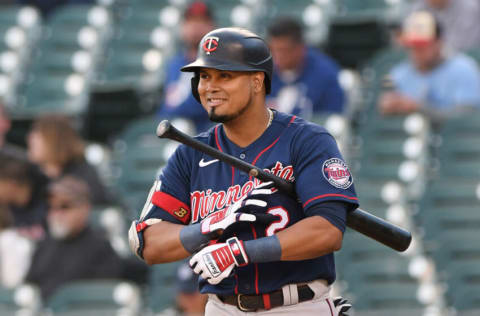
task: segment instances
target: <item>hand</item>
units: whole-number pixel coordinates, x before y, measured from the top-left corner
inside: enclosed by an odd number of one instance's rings
[[[404,114],[411,113],[416,111],[420,108],[420,104],[414,100],[397,92],[387,92],[382,95],[379,102],[379,108],[382,114]]]
[[[272,182],[267,182],[261,184],[252,190],[247,196],[226,208],[212,214],[202,221],[201,226],[201,232],[205,235],[211,235],[211,239],[218,237],[226,228],[235,223],[240,222],[253,222],[257,220],[256,216],[248,213],[255,213],[258,209],[262,209],[266,207],[267,203],[259,198],[263,196],[272,194],[276,192],[273,188]]]
[[[352,306],[353,305],[349,304],[347,300],[340,296],[338,297],[336,297],[333,299],[334,305],[338,314],[338,316],[348,316],[347,312]]]
[[[189,263],[195,274],[198,274],[208,282],[214,285],[219,283],[230,275],[235,266],[239,266],[240,267],[248,264],[248,258],[244,249],[243,242],[234,237],[229,239],[224,243],[220,243],[205,247],[190,259]]]

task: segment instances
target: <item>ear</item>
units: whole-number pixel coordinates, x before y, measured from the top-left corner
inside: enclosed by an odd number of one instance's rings
[[[264,86],[264,82],[265,74],[262,72],[255,72],[252,76],[253,83],[254,89],[255,92],[258,93],[262,91]]]

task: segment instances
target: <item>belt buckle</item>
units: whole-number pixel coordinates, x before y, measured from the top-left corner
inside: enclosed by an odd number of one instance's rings
[[[241,297],[245,295],[243,294],[238,294],[237,297],[237,307],[240,311],[247,312],[252,312],[256,310],[254,309],[250,309],[243,306],[242,307],[241,301]]]

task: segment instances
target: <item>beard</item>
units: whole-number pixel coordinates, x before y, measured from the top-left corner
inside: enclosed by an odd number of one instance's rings
[[[61,240],[66,239],[70,234],[71,233],[69,228],[64,224],[60,221],[56,220],[57,219],[48,218],[47,223],[48,221],[48,229],[50,234],[54,239]]]
[[[213,108],[208,112],[209,118],[212,122],[219,123],[226,123],[231,121],[237,118],[243,114],[250,106],[250,100],[246,105],[237,111],[236,113],[230,114],[219,115],[215,113],[216,108]]]

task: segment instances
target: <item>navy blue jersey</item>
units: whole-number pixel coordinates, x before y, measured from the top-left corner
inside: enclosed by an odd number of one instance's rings
[[[300,118],[275,111],[274,120],[262,136],[245,148],[239,147],[227,139],[221,124],[195,138],[219,150],[239,158],[294,183],[297,199],[293,199],[282,193],[277,192],[265,211],[279,218],[267,226],[260,223],[242,223],[226,230],[224,237],[236,236],[244,241],[269,236],[292,225],[306,217],[317,215],[314,206],[327,201],[340,201],[346,203],[352,209],[358,207],[352,177],[340,153],[333,137],[323,128]],[[171,157],[151,192],[142,215],[142,219],[157,218],[185,225],[201,222],[207,216],[237,201],[250,192],[258,180],[218,160],[182,144]],[[322,278],[331,283],[335,280],[335,270],[333,253],[312,260],[259,263],[236,269],[236,273],[215,286],[201,280],[200,287],[202,293],[231,294],[241,293],[245,294],[264,293],[275,290],[286,284],[304,282]],[[345,226],[332,221],[340,230],[344,231]]]

